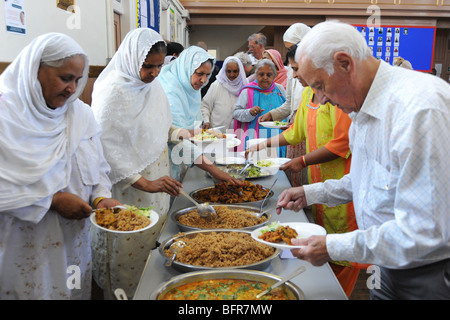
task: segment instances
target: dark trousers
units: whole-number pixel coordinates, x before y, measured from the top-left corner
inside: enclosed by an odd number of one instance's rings
[[[370,289],[370,298],[373,300],[450,300],[450,258],[442,261],[419,267],[410,269],[397,270],[380,267],[381,274],[380,279],[381,284],[379,289]]]

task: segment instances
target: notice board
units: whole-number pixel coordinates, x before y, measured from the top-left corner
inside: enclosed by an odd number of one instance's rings
[[[365,38],[370,48],[373,49],[373,54],[376,58],[384,60],[392,65],[395,57],[401,57],[411,62],[414,70],[426,72],[431,72],[433,67],[434,50],[436,33],[436,27],[420,26],[383,26],[375,27],[359,25],[354,25]]]

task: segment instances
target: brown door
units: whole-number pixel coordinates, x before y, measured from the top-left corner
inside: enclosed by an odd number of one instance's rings
[[[121,17],[118,13],[114,13],[114,23],[115,35],[115,39],[116,51],[117,51],[120,45],[122,40],[121,33]]]

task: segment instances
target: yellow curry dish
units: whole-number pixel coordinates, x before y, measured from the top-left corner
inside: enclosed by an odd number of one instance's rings
[[[211,280],[204,280],[192,282],[172,289],[158,297],[158,300],[257,300],[256,296],[265,290],[269,289],[271,287],[266,283],[257,281],[238,279],[215,279]],[[290,300],[288,295],[282,287],[279,287],[272,290],[261,298],[260,300]]]

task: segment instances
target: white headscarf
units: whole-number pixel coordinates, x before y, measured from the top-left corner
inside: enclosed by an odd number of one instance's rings
[[[311,29],[310,27],[302,23],[295,23],[288,28],[284,34],[283,39],[284,42],[290,42],[288,43],[298,44],[303,38]]]
[[[234,95],[238,96],[243,87],[248,84],[248,79],[247,81],[246,74],[242,63],[237,57],[231,56],[226,58],[221,69],[217,75],[216,80],[228,91]],[[232,81],[227,77],[226,72],[226,68],[229,62],[234,62],[238,65],[239,69],[239,75],[236,79]]]
[[[10,64],[0,77],[0,151],[0,211],[6,211],[29,206],[54,194],[67,186],[70,178],[71,166],[71,158],[77,148],[82,137],[88,128],[88,113],[82,110],[88,107],[78,99],[84,88],[87,81],[89,64],[86,55],[80,46],[72,39],[65,35],[57,33],[50,33],[39,37],[21,51],[17,58]],[[41,62],[52,62],[73,56],[74,55],[83,55],[85,62],[83,78],[79,80],[77,89],[64,106],[53,110],[48,107],[44,98],[41,85],[38,79],[38,73]]]
[[[163,42],[162,37],[156,32],[146,27],[129,32],[111,61],[95,82],[92,98],[92,107],[95,116],[102,128],[102,142],[106,158],[111,167],[110,179],[113,184],[142,171],[149,165],[156,161],[167,146],[169,131],[172,121],[168,100],[157,78],[150,83],[145,83],[141,80],[140,71],[152,46],[158,42]]]

